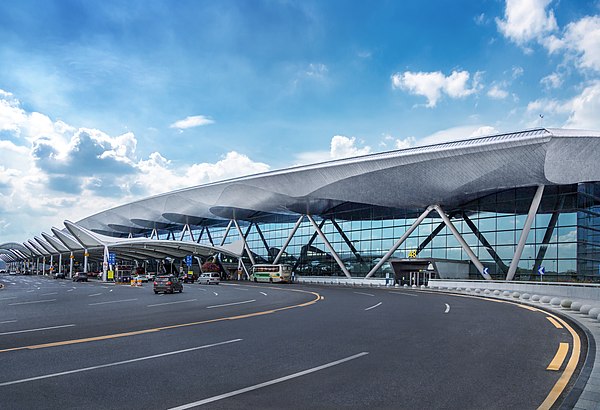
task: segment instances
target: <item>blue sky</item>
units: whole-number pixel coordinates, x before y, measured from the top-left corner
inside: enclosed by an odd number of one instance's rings
[[[435,1],[54,1],[5,0],[0,7],[0,241],[22,241],[55,226],[134,199],[182,187],[299,164],[538,126],[600,129],[600,1],[529,0]]]

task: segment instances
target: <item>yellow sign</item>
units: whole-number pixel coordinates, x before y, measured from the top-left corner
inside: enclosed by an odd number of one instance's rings
[[[89,257],[89,253],[86,252],[84,255],[85,257]]]
[[[74,255],[70,255],[70,259],[74,259]]]
[[[417,251],[415,250],[413,250],[409,252],[408,255],[409,258],[416,258],[417,256]]]
[[[112,270],[108,270],[107,275],[109,277],[106,277],[110,280],[114,279],[114,272]]]

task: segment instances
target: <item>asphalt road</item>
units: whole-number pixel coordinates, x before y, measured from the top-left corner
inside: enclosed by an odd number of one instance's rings
[[[187,283],[182,294],[155,295],[148,284],[138,288],[110,285],[97,282],[79,283],[36,276],[1,276],[0,281],[6,285],[0,292],[0,408],[5,409],[165,409],[198,405],[207,408],[358,408],[535,409],[545,400],[563,373],[569,356],[557,371],[547,370],[561,343],[567,343],[572,354],[573,338],[566,328],[556,328],[543,312],[533,311],[512,304],[412,290],[366,289],[293,285],[256,285],[245,282],[207,286]]]

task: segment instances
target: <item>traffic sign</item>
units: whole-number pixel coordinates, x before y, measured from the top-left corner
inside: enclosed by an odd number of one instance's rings
[[[488,267],[484,267],[483,272],[484,275],[489,275],[488,271],[489,269]]]
[[[538,272],[540,275],[544,275],[545,273],[545,268],[542,266],[540,266],[538,270]]]
[[[191,266],[192,266],[192,255],[187,255],[185,259],[185,262],[188,267]]]
[[[116,254],[114,253],[109,253],[108,258],[108,260],[109,264],[114,265],[116,261]]]

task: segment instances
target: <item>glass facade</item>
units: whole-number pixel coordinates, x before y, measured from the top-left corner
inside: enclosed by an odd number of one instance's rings
[[[546,186],[515,276],[515,280],[541,280],[538,268],[545,268],[544,281],[589,281],[600,282],[600,182],[560,186]],[[505,190],[489,194],[455,208],[445,210],[464,239],[494,279],[504,279],[518,243],[536,187]],[[329,242],[353,277],[364,277],[405,232],[424,209],[404,211],[367,207],[333,211],[324,218],[315,218]],[[434,210],[395,252],[393,258],[414,258],[444,261],[470,261],[458,241]],[[344,276],[342,270],[308,220],[305,217],[279,262],[293,264],[296,274],[307,276]],[[268,223],[251,223],[239,221],[256,263],[272,263],[296,223],[288,217]],[[214,244],[219,244],[225,232],[225,226],[208,227]],[[375,273],[374,277],[383,277],[392,270],[387,262]],[[241,239],[233,226],[226,239],[226,244]],[[471,262],[468,275],[474,279],[482,279]],[[200,241],[208,244],[208,234],[204,232]],[[198,239],[200,228],[193,232]]]

